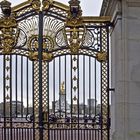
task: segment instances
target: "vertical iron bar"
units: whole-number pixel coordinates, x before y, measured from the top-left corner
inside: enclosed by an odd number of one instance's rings
[[[23,119],[23,56],[21,56],[21,116]]]
[[[84,126],[86,129],[85,118],[86,120],[85,115],[85,91],[86,93],[85,89],[86,91],[85,86],[85,56],[83,56],[83,97],[84,111],[84,119],[83,117],[84,122]],[[85,128],[84,131],[84,135],[83,139],[85,140]]]
[[[4,74],[3,81],[3,85],[4,85],[3,89],[4,93],[3,100],[3,107],[4,121],[4,138],[6,138],[6,93],[5,89],[6,87],[5,82],[5,78],[6,74],[5,76],[6,64],[5,60],[6,62],[5,58],[6,59],[5,55],[4,54],[3,59],[3,67],[4,65],[3,70],[3,76]]]
[[[50,140],[50,129],[49,116],[50,112],[49,111],[49,101],[50,103],[49,96],[50,95],[49,88],[50,86],[49,85],[50,81],[49,83],[49,62],[47,62],[47,65],[48,69],[47,67],[48,72],[46,73],[48,74],[47,77],[48,78],[47,81],[48,89],[47,87],[48,100],[48,129],[47,127],[48,131],[48,140]]]
[[[15,94],[16,98],[15,96],[16,100],[16,119],[17,117],[17,96],[18,98],[17,91],[17,83],[18,77],[17,79],[18,70],[17,72],[18,67],[17,64],[18,66],[17,61],[18,59],[16,54],[16,60],[15,64],[16,62],[15,66],[16,64],[15,69],[15,92],[16,96]]]
[[[71,73],[70,77],[71,79],[71,84],[70,88],[71,98],[71,138],[73,135],[72,131],[73,121],[72,123],[73,117],[72,119],[73,115],[72,117],[73,113],[73,95],[72,91],[73,93],[73,88],[72,75],[72,68],[73,64],[72,55],[70,56],[71,64],[71,69],[70,67]]]
[[[54,113],[54,115],[56,118],[55,113],[55,80],[56,82],[55,75],[55,58],[53,61],[53,95],[54,93],[53,100],[53,107],[54,111],[53,109]],[[54,135],[54,140],[55,140],[56,136],[56,130],[54,130],[56,129],[52,130]],[[57,124],[54,125],[56,126]],[[58,122],[54,122],[56,123]]]
[[[84,111],[84,118],[85,116],[85,56],[83,56],[83,101],[84,109],[83,107]]]
[[[67,75],[66,62],[66,54],[65,57],[65,65],[64,63],[65,67],[65,119],[67,115],[67,101],[66,103],[67,96],[66,92],[67,84]]]
[[[11,135],[10,136],[11,140],[13,139],[12,136],[13,138],[12,129],[12,56],[10,54],[10,82],[9,80],[10,84],[10,131]]]
[[[29,94],[28,89],[28,83],[29,85],[28,78],[29,77],[28,70],[28,58],[26,58],[26,66],[27,64],[26,69],[26,86],[27,96],[26,94],[27,98],[27,110],[26,114],[27,112],[26,116],[28,113],[28,104],[29,106],[28,97]]]
[[[97,77],[96,70],[96,58],[94,62],[95,66],[94,64],[95,74],[94,72],[95,76],[94,74],[95,80],[95,117],[97,114],[97,110],[96,112],[97,108],[97,80],[96,82],[97,78],[96,75]],[[97,129],[95,129],[95,137],[94,135],[95,139],[96,139],[97,132],[96,134],[97,130]],[[95,124],[94,127],[96,128],[96,127],[97,125],[95,120]]]
[[[96,65],[96,58],[94,64],[95,62],[95,67],[94,65],[95,69],[95,76],[94,74],[95,80],[95,116],[97,115],[97,111],[96,113],[97,109],[96,111],[97,107],[97,76],[96,71],[97,73],[97,66],[96,68],[97,63]]]
[[[55,80],[56,82],[55,75],[55,58],[53,61],[53,85],[54,83],[53,88],[54,93],[53,91],[54,94],[53,99],[53,108],[54,110],[53,111],[55,116]],[[55,131],[54,129],[54,133],[55,135]]]
[[[89,117],[91,120],[91,112],[92,114],[91,110],[93,110],[93,106],[91,106],[91,57],[89,55]]]
[[[60,116],[59,116],[61,120],[61,95],[61,93],[62,95],[60,87],[61,83],[61,57],[59,55],[59,112],[60,110],[59,114]],[[59,121],[59,123],[60,123],[60,122]]]
[[[101,115],[101,120],[100,121],[102,122],[99,123],[101,131],[101,140],[102,140],[103,137],[102,132],[103,134],[103,130],[102,127],[103,129],[102,120],[102,114],[103,116],[102,109],[102,99],[103,101],[102,92],[102,88],[103,90],[102,83],[102,77],[103,79],[102,72],[102,61],[100,65],[101,67],[100,73],[101,75],[101,80],[100,78],[101,84],[101,90],[100,88],[101,94],[101,112],[100,117]],[[101,53],[102,51],[102,30],[104,29],[100,28],[100,39],[101,49]]]
[[[43,117],[42,110],[43,112],[42,105],[42,58],[43,44],[43,12],[41,11],[39,11],[39,28],[38,43],[38,47],[39,45],[38,50],[39,65],[39,128],[40,140],[43,140]]]
[[[34,105],[34,96],[35,98],[34,93],[35,95],[34,90],[34,70],[33,70],[35,63],[34,65],[34,60],[32,63],[32,94],[33,108],[33,118],[34,116],[33,123],[33,140],[35,140],[35,122],[36,124],[35,119],[35,117],[34,108],[35,110]]]
[[[79,113],[79,103],[80,99],[79,92],[79,83],[80,85],[79,78],[79,73],[80,65],[79,60],[79,56],[78,54],[77,61],[77,70],[78,68],[77,77],[77,81],[78,79],[77,84],[78,90],[77,88],[78,92],[77,90],[78,96],[78,103],[77,101],[78,105],[78,140],[80,139],[79,136],[80,131],[79,130],[80,126],[79,125],[79,117],[80,119],[79,115],[80,111]]]

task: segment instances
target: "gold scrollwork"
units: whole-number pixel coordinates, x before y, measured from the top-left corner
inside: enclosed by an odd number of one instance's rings
[[[103,62],[107,60],[107,53],[105,52],[98,52],[96,55],[96,57],[99,62]]]
[[[72,54],[78,54],[82,41],[82,38],[80,38],[79,33],[80,32],[81,32],[79,29],[73,28],[74,29],[70,30],[71,34],[72,34],[69,39],[69,48]],[[82,30],[82,35],[83,33],[84,35],[84,30]]]
[[[9,17],[2,17],[0,20],[0,29],[1,33],[0,36],[1,40],[1,44],[0,48],[2,49],[2,53],[5,54],[10,54],[12,51],[12,49],[16,42],[19,34],[19,30],[17,28],[17,23],[15,18],[11,16]]]
[[[83,21],[82,17],[72,18],[71,15],[70,17],[68,12],[68,17],[66,21],[66,25],[71,27],[74,26],[74,27],[78,26],[82,26],[83,25]]]
[[[41,1],[39,0],[33,0],[31,1],[32,7],[32,8],[36,10],[37,11],[39,11],[41,6]]]
[[[43,39],[43,50],[47,49],[48,51],[52,51],[54,47],[54,43],[53,39],[49,36],[45,36],[44,34]],[[38,35],[33,35],[29,38],[28,45],[29,50],[37,50],[38,48]]]
[[[54,47],[54,42],[52,38],[48,36],[43,36],[43,48],[42,57],[43,61],[51,61],[53,58],[53,54],[47,51],[52,51]],[[29,39],[28,43],[28,47],[30,51],[29,56],[30,59],[34,61],[34,60],[38,60],[38,36],[36,35],[32,35]]]
[[[43,52],[42,55],[42,60],[44,61],[48,61],[48,62],[52,61],[53,57],[53,54],[51,53]],[[29,59],[33,61],[37,61],[39,59],[38,54],[38,52],[37,51],[33,52],[31,51],[29,54]]]
[[[45,10],[48,10],[53,1],[51,0],[43,0],[42,2],[43,8],[41,9]]]
[[[53,57],[53,55],[54,54],[50,53],[43,52],[43,60],[45,61],[49,61],[47,62],[52,61]]]

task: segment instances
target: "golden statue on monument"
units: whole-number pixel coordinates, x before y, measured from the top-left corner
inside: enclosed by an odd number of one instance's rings
[[[65,83],[64,80],[60,86],[60,90],[61,94],[65,94]]]

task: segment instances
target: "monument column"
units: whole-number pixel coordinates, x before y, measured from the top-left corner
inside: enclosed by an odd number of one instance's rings
[[[103,3],[101,11],[101,16],[112,16],[113,27],[111,30],[111,45],[110,49],[111,59],[111,87],[115,88],[115,92],[111,91],[111,140],[140,140],[140,0],[103,0]]]

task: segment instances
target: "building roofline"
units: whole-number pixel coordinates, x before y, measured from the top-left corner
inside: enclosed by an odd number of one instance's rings
[[[113,16],[114,11],[116,6],[120,0],[103,0],[102,7],[101,6],[100,16]]]
[[[110,0],[103,0],[100,13],[100,16],[104,16],[106,12],[106,10],[108,6]]]

